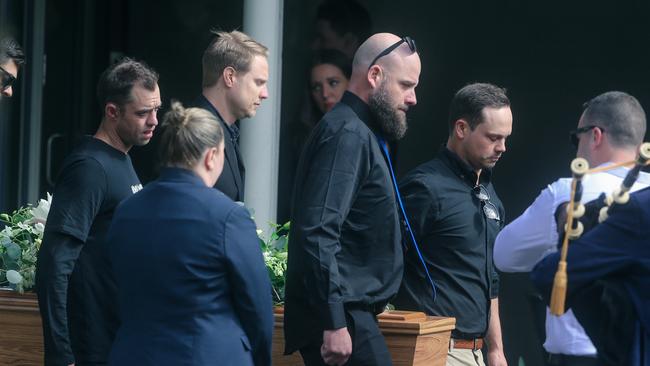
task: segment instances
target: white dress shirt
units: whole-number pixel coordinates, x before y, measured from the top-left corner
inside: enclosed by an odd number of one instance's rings
[[[498,269],[504,272],[530,272],[537,263],[547,255],[556,252],[559,238],[555,218],[555,213],[558,206],[570,199],[571,183],[571,178],[561,178],[545,188],[529,208],[520,216],[502,229],[496,239],[494,249],[494,262]],[[550,353],[572,355],[595,355],[597,351],[570,309],[560,317],[552,316],[547,307],[546,326],[546,340],[543,347]],[[620,186],[629,169],[625,168],[618,168],[605,172],[586,175],[582,179],[583,187],[582,203],[588,202],[597,198],[603,192],[608,194]],[[650,186],[650,174],[641,172],[631,191],[635,191]]]

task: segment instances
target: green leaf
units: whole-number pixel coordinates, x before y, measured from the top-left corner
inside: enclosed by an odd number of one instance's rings
[[[22,252],[21,248],[18,244],[11,242],[5,245],[7,257],[14,260],[19,260],[21,256]]]
[[[283,237],[279,237],[274,246],[274,249],[280,251],[286,250],[288,240],[286,236],[281,236]]]

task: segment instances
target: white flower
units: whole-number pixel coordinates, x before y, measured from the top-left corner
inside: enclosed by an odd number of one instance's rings
[[[52,195],[47,192],[47,200],[40,199],[37,207],[31,209],[31,214],[32,212],[34,222],[39,223],[45,224],[50,208],[52,199]]]
[[[0,233],[3,237],[4,236],[8,238],[11,238],[13,234],[12,229],[10,225],[7,225]]]
[[[44,224],[40,222],[37,222],[34,226],[34,231],[37,235],[42,236],[44,232],[44,228],[45,228]]]
[[[6,277],[9,283],[16,284],[20,284],[23,280],[23,279],[22,275],[18,272],[14,270],[8,270],[6,273]]]

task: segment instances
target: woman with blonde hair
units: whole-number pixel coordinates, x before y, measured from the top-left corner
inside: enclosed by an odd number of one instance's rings
[[[176,101],[164,119],[161,140],[161,156],[164,167],[159,178],[122,203],[116,211],[108,236],[110,256],[118,287],[118,299],[121,324],[110,354],[110,365],[271,365],[271,342],[273,325],[271,287],[261,253],[254,223],[245,209],[212,187],[218,178],[224,163],[223,131],[215,117],[207,111],[197,108],[185,109]]]

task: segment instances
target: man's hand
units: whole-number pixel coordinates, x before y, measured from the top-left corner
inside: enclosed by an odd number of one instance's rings
[[[334,330],[324,330],[323,335],[323,343],[321,347],[321,356],[326,364],[340,366],[345,364],[348,360],[352,352],[352,343],[350,335],[346,327]]]
[[[507,366],[507,362],[505,358],[504,353],[500,349],[498,350],[489,350],[487,359],[488,361],[488,366]]]

